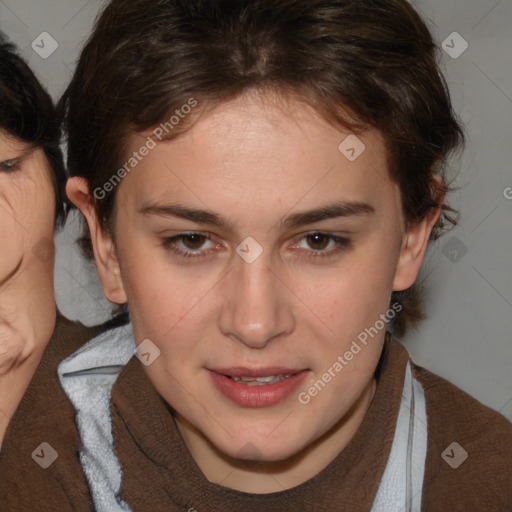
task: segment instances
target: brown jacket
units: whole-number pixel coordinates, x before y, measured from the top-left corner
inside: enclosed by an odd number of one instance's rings
[[[24,396],[6,431],[0,454],[0,512],[25,512],[42,511],[46,512],[93,511],[88,485],[81,468],[78,456],[80,441],[75,425],[75,410],[60,385],[57,375],[57,366],[60,361],[72,353],[89,340],[104,331],[114,327],[124,320],[117,319],[94,327],[87,327],[78,322],[72,322],[57,311],[56,323],[54,332],[40,363]],[[57,454],[57,460],[45,470],[35,460],[42,461],[50,454],[45,453],[45,445],[39,449],[42,443],[48,443]]]
[[[120,374],[112,390],[111,406],[115,450],[123,471],[122,496],[134,512],[185,511],[209,512],[242,510],[246,512],[275,511],[333,511],[362,512],[370,509],[389,455],[401,398],[405,367],[409,358],[407,351],[396,339],[390,339],[386,344],[378,369],[378,384],[374,399],[357,433],[344,450],[318,475],[297,487],[266,495],[253,495],[236,491],[207,481],[191,457],[176,428],[170,408],[153,388],[138,360],[133,357]],[[87,483],[81,471],[78,456],[80,442],[74,422],[74,409],[59,385],[56,373],[57,363],[90,338],[108,328],[103,326],[92,329],[61,319],[41,364],[8,430],[0,460],[0,511],[93,511]],[[413,374],[422,384],[425,392],[428,423],[427,456],[423,489],[422,510],[426,512],[512,512],[512,424],[499,414],[483,405],[450,383],[413,364]],[[44,440],[58,453],[58,459],[47,469],[42,469],[31,456]],[[441,455],[452,442],[457,442],[468,454],[468,458],[454,470]]]

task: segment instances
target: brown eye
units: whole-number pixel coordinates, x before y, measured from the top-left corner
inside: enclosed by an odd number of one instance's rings
[[[193,233],[185,233],[172,237],[162,239],[161,245],[165,250],[169,250],[184,258],[189,258],[206,256],[211,252],[211,248],[204,249],[203,247],[207,241],[211,241],[210,236],[199,233],[191,232]]]
[[[301,251],[302,255],[306,254],[306,258],[312,261],[319,261],[323,258],[336,257],[343,251],[351,248],[351,240],[347,238],[333,235],[328,233],[318,232],[313,232],[302,236],[302,237],[297,245]]]
[[[307,235],[308,245],[312,248],[316,250],[321,250],[325,249],[328,245],[331,239],[328,235],[321,233],[312,233],[314,234]]]
[[[182,235],[182,242],[184,246],[188,249],[192,250],[196,250],[201,248],[207,238],[203,235],[197,234],[188,234],[186,235]]]

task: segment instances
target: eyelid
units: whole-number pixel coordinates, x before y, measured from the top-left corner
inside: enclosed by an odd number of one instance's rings
[[[327,261],[331,257],[333,258],[352,247],[352,239],[345,235],[339,235],[334,233],[318,230],[313,230],[301,234],[298,239],[294,244],[295,246],[307,237],[317,234],[326,237],[330,242],[334,242],[334,247],[327,250],[317,250],[299,249],[299,251],[307,253],[306,260],[316,260],[319,262],[323,260]],[[294,255],[294,259],[302,257]]]
[[[175,247],[183,238],[187,236],[196,235],[202,237],[211,242],[215,244],[212,239],[211,234],[197,231],[187,231],[185,232],[179,232],[171,236],[163,237],[161,244],[166,250],[170,250],[176,253],[185,257],[199,257],[204,255],[206,256],[210,255],[212,248],[208,249],[188,250],[176,249]],[[217,247],[220,244],[216,243]]]
[[[328,238],[330,242],[334,242],[334,248],[327,250],[316,250],[301,249],[298,251],[308,253],[305,259],[315,259],[319,260],[323,258],[327,259],[335,256],[342,251],[351,248],[352,244],[352,240],[346,236],[337,235],[333,233],[317,230],[311,230],[295,236],[294,246],[307,237],[318,234]],[[197,231],[189,231],[185,232],[180,232],[172,236],[162,238],[161,246],[165,249],[173,252],[184,259],[193,258],[208,258],[215,249],[209,249],[185,250],[176,248],[176,245],[180,240],[189,235],[195,235],[203,237],[212,242],[212,237],[210,233],[204,233]],[[294,256],[294,258],[301,258],[301,256]]]
[[[8,164],[8,168],[3,171],[6,172],[17,170],[20,168],[22,163],[33,156],[35,152],[42,148],[39,147],[28,147],[21,151],[16,151],[17,155],[12,158],[8,158],[0,161],[0,167],[4,167],[4,164]]]
[[[12,159],[8,159],[0,162],[0,167],[1,171],[6,172],[12,172],[17,170],[21,167],[20,166],[22,158],[14,158]]]

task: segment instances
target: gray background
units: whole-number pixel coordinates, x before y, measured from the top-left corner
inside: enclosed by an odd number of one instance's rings
[[[428,22],[436,38],[452,56],[442,50],[442,66],[451,90],[455,108],[466,125],[469,145],[461,159],[452,163],[451,176],[458,175],[455,184],[461,189],[452,196],[452,204],[462,212],[461,224],[429,248],[422,272],[428,293],[426,307],[428,319],[402,339],[415,362],[446,378],[512,420],[512,170],[510,162],[512,131],[512,0],[422,0],[412,2]],[[0,0],[0,29],[11,38],[53,96],[57,98],[70,78],[79,51],[104,0]],[[111,307],[103,297],[94,268],[84,262],[73,245],[78,225],[77,216],[72,216],[63,232],[58,235],[55,280],[58,306],[65,315],[89,325],[97,323],[108,317]],[[47,31],[59,45],[51,56],[43,59],[33,48],[31,43],[42,45],[39,35]],[[463,41],[454,32],[458,33],[468,44],[467,50],[459,56]],[[50,41],[45,38],[44,49],[50,48]]]

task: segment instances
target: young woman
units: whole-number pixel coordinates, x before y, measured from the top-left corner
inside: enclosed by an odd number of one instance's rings
[[[433,38],[415,11],[403,0],[322,1],[112,0],[100,17],[63,99],[68,137],[70,178],[66,191],[87,220],[89,238],[106,298],[129,307],[132,330],[107,330],[58,364],[58,380],[77,413],[75,426],[61,427],[78,451],[74,458],[70,450],[43,473],[24,459],[23,469],[34,475],[30,493],[10,498],[9,504],[44,503],[76,510],[271,511],[510,510],[512,506],[512,427],[508,421],[449,383],[413,363],[391,332],[402,333],[421,313],[413,286],[429,241],[440,235],[449,216],[444,163],[463,138],[437,65]],[[60,441],[44,422],[37,425],[50,446]],[[79,456],[87,482],[72,479]]]

